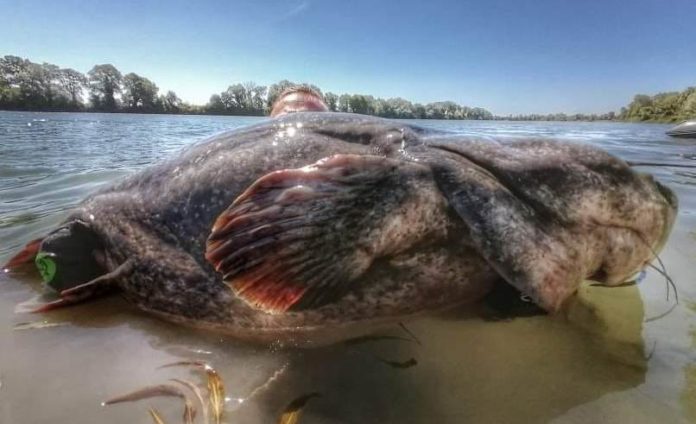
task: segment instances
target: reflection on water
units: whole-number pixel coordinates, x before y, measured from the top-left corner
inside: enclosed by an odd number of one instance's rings
[[[182,368],[156,369],[164,363],[193,358],[213,363],[227,383],[227,422],[244,423],[273,422],[289,401],[305,393],[319,392],[323,395],[307,404],[302,421],[307,423],[544,422],[696,422],[696,309],[685,307],[696,302],[693,271],[696,258],[696,176],[683,168],[655,167],[646,169],[679,193],[681,208],[672,238],[661,256],[680,290],[680,304],[671,313],[653,321],[671,307],[674,299],[666,300],[664,279],[652,270],[640,285],[613,289],[585,285],[562,317],[537,316],[494,321],[481,319],[479,312],[466,309],[408,323],[408,328],[421,342],[382,339],[305,351],[284,351],[269,347],[248,346],[218,335],[181,328],[141,314],[117,296],[39,316],[13,314],[14,305],[34,295],[39,285],[34,275],[0,278],[0,423],[61,422],[148,423],[147,406],[157,406],[168,422],[180,422],[181,407],[177,400],[160,399],[103,408],[101,400],[174,377],[196,379],[198,375]],[[0,113],[0,263],[27,240],[37,237],[61,219],[65,211],[94,189],[166,156],[201,137],[251,122],[256,118],[61,114]],[[495,135],[554,136],[600,145],[629,161],[696,164],[693,144],[663,136],[665,126],[597,123],[426,122],[422,124],[467,133]],[[13,332],[15,324],[40,319],[66,325]],[[400,368],[384,362],[406,362],[414,357],[418,365]],[[408,339],[403,330],[395,326],[390,334]]]

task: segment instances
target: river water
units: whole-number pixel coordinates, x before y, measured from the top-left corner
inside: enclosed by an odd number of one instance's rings
[[[696,422],[696,169],[686,167],[642,167],[674,190],[680,198],[680,210],[672,236],[661,256],[679,291],[679,304],[666,296],[664,278],[652,270],[638,286],[612,289],[583,286],[569,309],[560,315],[494,319],[488,314],[464,310],[410,322],[407,327],[420,343],[386,339],[300,351],[245,345],[224,337],[179,327],[142,314],[116,296],[41,315],[14,313],[15,306],[41,290],[37,275],[0,275],[0,423],[149,423],[148,406],[156,407],[168,422],[181,422],[181,405],[178,399],[157,399],[103,407],[102,400],[176,377],[199,381],[198,373],[185,368],[157,368],[173,361],[196,359],[212,363],[226,383],[226,423],[272,423],[291,400],[307,393],[320,392],[305,408],[302,423],[537,423],[623,422],[640,423]],[[28,241],[44,234],[88,193],[170,155],[186,145],[216,133],[256,122],[262,118],[0,112],[0,264]],[[419,121],[421,125],[470,134],[554,137],[597,145],[633,162],[659,162],[668,165],[696,165],[696,142],[669,138],[664,125],[616,123],[555,123],[452,121]],[[48,321],[53,327],[21,329],[21,323]],[[402,328],[394,328],[392,335],[409,337]],[[391,362],[404,364],[413,357],[417,366],[397,366]]]

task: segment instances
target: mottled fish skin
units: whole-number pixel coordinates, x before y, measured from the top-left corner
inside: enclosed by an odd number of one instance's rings
[[[349,294],[336,303],[310,311],[270,315],[251,308],[232,293],[204,257],[206,241],[214,221],[245,189],[261,176],[280,169],[301,167],[336,154],[375,155],[411,161],[404,153],[404,147],[424,144],[419,135],[423,130],[393,122],[351,114],[298,113],[252,127],[222,134],[189,147],[177,158],[151,167],[89,197],[68,219],[83,219],[105,241],[108,270],[129,259],[137,261],[136,271],[119,283],[125,297],[140,307],[174,321],[231,334],[237,337],[257,341],[289,340],[299,344],[324,343],[372,331],[381,323],[391,324],[407,315],[452,306],[481,298],[498,277],[478,254],[452,236],[466,231],[459,219],[451,214],[441,193],[433,186],[432,198],[439,198],[447,229],[424,250],[403,253],[384,262],[362,278],[361,285],[365,290]],[[426,226],[424,222],[402,222],[403,226]]]
[[[627,215],[616,218],[616,199],[599,199],[599,203],[608,205],[604,215],[582,210],[593,205],[582,200],[591,191],[602,197],[616,184],[655,205],[655,215],[664,216],[662,226],[639,221],[640,230],[653,228],[645,237],[657,249],[668,234],[676,207],[643,187],[632,187],[633,181],[604,181],[600,185],[578,179],[583,170],[574,168],[579,150],[614,165],[613,158],[593,147],[569,147],[553,142],[531,142],[519,151],[528,151],[531,159],[519,162],[519,173],[515,174],[515,150],[497,140],[476,139],[425,130],[397,122],[359,115],[332,113],[296,113],[246,128],[224,133],[191,146],[174,159],[157,164],[87,198],[67,220],[82,219],[104,241],[107,272],[128,260],[135,261],[134,271],[118,283],[125,296],[141,308],[176,322],[231,334],[239,338],[264,342],[282,340],[303,345],[323,344],[372,331],[381,324],[391,324],[407,316],[473,301],[485,295],[500,276],[515,279],[505,272],[528,272],[527,267],[504,269],[490,255],[490,249],[505,242],[501,232],[482,248],[471,226],[455,207],[458,200],[448,183],[457,180],[448,171],[473,168],[491,177],[480,184],[496,184],[497,189],[511,184],[524,207],[550,218],[537,221],[541,233],[565,230],[555,241],[572,246],[572,237],[585,217],[608,216],[609,224],[619,226],[642,217],[631,215],[630,208],[617,208]],[[423,241],[394,255],[377,259],[352,290],[337,301],[315,309],[272,315],[253,308],[236,296],[205,258],[206,242],[214,222],[240,194],[262,176],[278,170],[300,168],[336,154],[378,156],[421,165],[432,170],[431,182],[422,187],[432,198],[443,230],[433,234],[423,231]],[[550,156],[563,162],[546,168],[559,171],[552,176],[568,186],[544,183],[544,173],[534,173],[533,162]],[[578,270],[583,278],[595,273],[605,261],[592,257]],[[611,254],[605,234],[600,236],[603,253]],[[398,222],[404,226],[424,226],[422,222]],[[642,264],[649,259],[641,250],[637,261]],[[587,237],[583,248],[588,248],[594,237]],[[585,190],[570,188],[579,183]],[[566,167],[572,175],[564,177]]]
[[[591,278],[607,285],[620,284],[645,267],[663,246],[674,222],[678,205],[674,195],[650,176],[634,172],[625,162],[591,146],[557,142],[546,139],[515,140],[511,139],[468,138],[464,141],[454,138],[433,140],[421,155],[432,164],[441,187],[454,207],[466,222],[480,251],[502,277],[547,310],[556,311],[584,279]]]

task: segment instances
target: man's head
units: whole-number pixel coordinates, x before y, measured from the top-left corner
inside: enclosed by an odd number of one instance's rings
[[[290,113],[308,111],[329,111],[322,97],[316,90],[306,86],[294,86],[285,90],[279,95],[272,108],[270,116],[275,117],[281,116]]]

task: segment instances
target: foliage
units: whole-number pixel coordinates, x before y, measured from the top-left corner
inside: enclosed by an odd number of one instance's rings
[[[79,102],[74,102],[78,97],[76,86],[81,90],[84,84],[81,78],[75,79],[74,69],[61,69],[54,65],[45,63],[39,64],[14,56],[8,55],[0,58],[0,108],[7,109],[30,110],[74,110],[79,108]]]
[[[362,94],[346,94],[338,95],[327,91],[323,96],[329,110],[373,115],[390,118],[419,119],[493,119],[493,115],[485,109],[462,106],[452,102],[440,102],[430,103],[426,105],[414,104],[402,98],[384,99]],[[268,87],[259,86],[252,82],[233,85],[221,93],[212,95],[204,110],[208,113],[240,115],[261,115],[269,112],[273,104],[281,93],[290,87],[303,86],[308,87],[322,95],[321,89],[315,85],[304,83],[297,83],[287,80],[282,80]],[[262,106],[264,102],[265,95],[265,111]]]
[[[247,82],[242,84],[235,84],[230,86],[224,91],[218,94],[212,96],[206,108],[208,112],[212,113],[236,115],[264,115],[267,88],[264,86],[260,86],[253,82]]]
[[[110,64],[95,65],[86,75],[71,68],[62,69],[49,63],[38,64],[16,56],[8,55],[0,58],[0,110],[78,111],[84,110],[118,112],[163,113],[204,113],[203,108],[189,105],[182,101],[172,90],[163,95],[158,96],[159,88],[150,80],[132,72],[123,76],[117,68]],[[85,92],[89,92],[89,105],[84,104],[83,97]],[[263,100],[256,99],[257,103],[263,104]]]
[[[324,94],[324,99],[330,111],[336,112],[338,109],[339,96],[333,93],[329,92],[328,92]]]
[[[83,106],[82,101],[82,93],[83,89],[87,84],[87,78],[81,73],[73,69],[70,68],[61,70],[59,77],[60,84],[65,90],[70,99],[70,104],[75,107],[80,108]]]
[[[122,75],[112,64],[103,64],[101,65],[95,65],[88,73],[89,80],[90,98],[93,107],[98,110],[114,111],[117,107],[117,103],[115,98],[115,94],[121,92]]]
[[[277,97],[287,88],[299,85],[307,86],[322,94],[322,90],[315,85],[282,80],[267,87],[250,81],[231,85],[220,93],[212,95],[205,106],[196,106],[185,103],[172,90],[161,96],[157,85],[147,78],[131,72],[123,76],[113,64],[96,65],[85,75],[73,69],[62,69],[50,63],[39,64],[16,56],[8,55],[0,58],[0,110],[93,111],[153,113],[256,115],[268,114]],[[651,96],[640,94],[618,114],[611,112],[600,114],[543,114],[495,116],[485,109],[465,106],[449,101],[436,102],[425,104],[414,103],[402,98],[383,99],[363,94],[339,94],[328,92],[322,95],[330,111],[350,112],[373,115],[389,118],[420,119],[493,119],[541,121],[581,121],[614,120],[673,122],[696,118],[696,87],[690,87],[683,91],[662,93]],[[84,91],[89,92],[89,105],[83,102]]]
[[[631,103],[621,111],[621,119],[635,121],[649,121],[672,122],[687,120],[696,118],[696,87],[689,87],[681,92],[675,92],[659,93],[653,96],[643,95],[636,95]]]
[[[129,73],[122,78],[122,99],[123,105],[126,110],[142,112],[143,111],[153,111],[160,109],[157,94],[159,89],[153,82],[146,78],[133,73]]]
[[[124,75],[112,64],[97,64],[85,75],[73,69],[61,69],[54,65],[45,63],[41,65],[15,56],[0,57],[0,109],[17,110],[83,110],[115,112],[253,115],[259,116],[269,113],[274,102],[284,90],[299,85],[309,87],[323,96],[330,110],[375,115],[389,118],[430,119],[492,119],[493,115],[485,109],[462,106],[450,101],[429,103],[425,105],[415,104],[403,98],[384,99],[362,94],[337,94],[328,92],[323,94],[319,87],[306,83],[300,84],[287,80],[282,80],[267,87],[251,81],[231,85],[225,90],[211,96],[206,106],[195,106],[185,103],[172,91],[158,96],[159,89],[155,83],[147,78],[132,72]],[[89,105],[83,103],[83,94],[86,90],[89,94]]]
[[[402,98],[392,98],[388,99],[378,98],[369,95],[355,94],[345,94],[337,96],[331,92],[324,96],[330,109],[340,111],[374,115],[388,118],[413,119],[493,119],[493,115],[487,110],[480,108],[472,108],[449,101],[429,103],[425,105],[414,103]]]
[[[180,113],[186,106],[181,99],[177,96],[175,92],[169,90],[167,93],[159,98],[159,103],[161,106],[163,112],[168,113]]]

